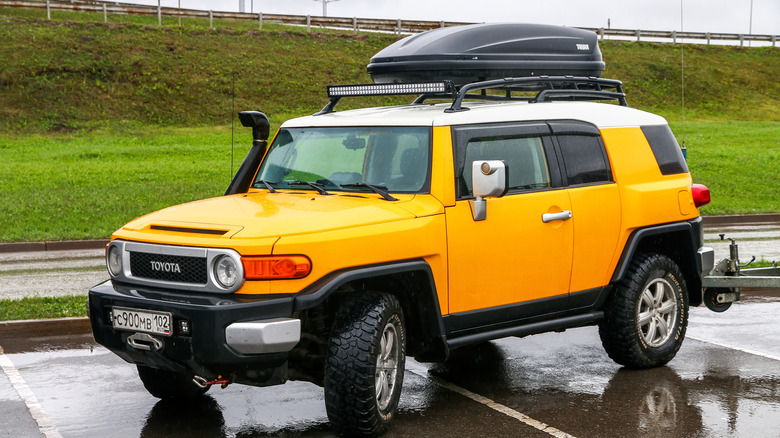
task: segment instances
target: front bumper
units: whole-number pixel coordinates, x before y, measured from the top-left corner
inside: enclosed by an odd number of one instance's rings
[[[300,341],[300,320],[293,317],[293,297],[238,297],[229,295],[185,294],[117,284],[108,281],[89,290],[89,311],[92,330],[96,341],[128,362],[179,372],[193,373],[208,379],[227,377],[236,382],[260,386],[279,384],[287,381],[289,351]],[[139,346],[136,332],[114,329],[111,319],[111,310],[116,307],[172,313],[172,336],[151,335],[153,341]]]

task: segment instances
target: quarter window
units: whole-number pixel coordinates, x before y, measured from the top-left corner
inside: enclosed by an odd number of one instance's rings
[[[563,156],[565,171],[568,181],[568,185],[576,185],[609,182],[613,181],[604,148],[599,137],[587,135],[567,135],[557,135],[558,142]]]
[[[660,170],[663,175],[679,174],[688,172],[687,164],[679,146],[670,128],[666,125],[656,125],[654,126],[642,126],[641,128],[649,144],[658,164]]]

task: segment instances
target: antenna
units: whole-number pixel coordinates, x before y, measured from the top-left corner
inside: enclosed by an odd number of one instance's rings
[[[684,65],[684,41],[682,35],[680,41],[681,49],[681,106],[682,128],[682,148],[683,156],[687,159],[687,150],[685,142],[685,98]],[[683,33],[684,27],[684,23],[683,6],[684,0],[680,0],[680,12],[681,34]]]
[[[232,94],[231,92],[232,104],[230,117],[231,119],[231,160],[230,177],[232,180],[234,173],[233,174],[234,157],[234,129],[235,107],[235,71],[232,74]]]

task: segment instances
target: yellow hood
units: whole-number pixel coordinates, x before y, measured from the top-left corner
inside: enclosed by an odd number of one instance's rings
[[[398,195],[399,201],[387,201],[374,194],[363,194],[347,195],[342,193],[326,196],[313,193],[299,193],[258,191],[250,193],[213,198],[170,207],[137,219],[124,226],[122,230],[149,233],[187,233],[204,237],[208,236],[235,239],[255,239],[312,233],[410,219],[418,216],[435,214],[441,211],[441,205],[430,201],[428,196]]]

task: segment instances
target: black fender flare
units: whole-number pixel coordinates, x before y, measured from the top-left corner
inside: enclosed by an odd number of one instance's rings
[[[423,340],[422,346],[414,357],[421,361],[443,361],[448,357],[445,330],[435,282],[430,266],[425,260],[416,259],[383,264],[354,267],[333,272],[324,276],[294,296],[293,301],[293,311],[298,312],[308,310],[321,304],[343,286],[352,282],[364,280],[376,280],[385,277],[403,274],[415,274],[422,286],[419,293],[413,292],[411,297],[397,294],[407,312],[413,313],[406,318],[419,318],[420,335]]]
[[[641,251],[642,244],[650,239],[669,235],[686,236],[675,241],[681,250],[675,259],[683,272],[687,285],[692,304],[700,302],[701,296],[701,261],[697,256],[697,250],[703,246],[702,229],[702,217],[691,220],[647,227],[634,230],[629,237],[611,279],[612,284],[619,282],[625,277],[631,261],[636,254]]]

